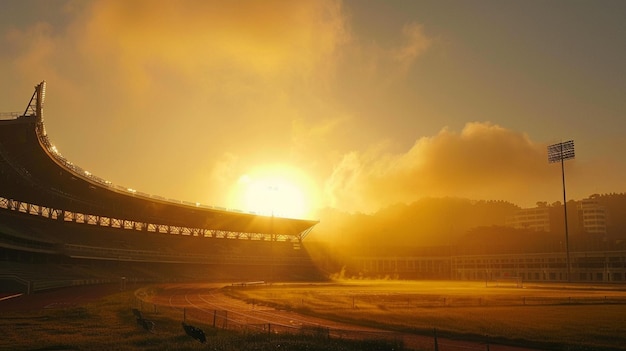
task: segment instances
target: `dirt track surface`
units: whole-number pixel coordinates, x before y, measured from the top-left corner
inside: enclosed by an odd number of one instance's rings
[[[156,295],[150,296],[146,302],[157,305],[191,310],[195,309],[205,312],[213,310],[223,310],[228,311],[229,320],[239,324],[270,324],[294,329],[307,326],[327,328],[331,337],[344,337],[348,335],[358,335],[374,337],[383,337],[387,336],[402,339],[406,348],[430,350],[434,350],[434,338],[430,336],[391,332],[386,330],[370,328],[346,323],[342,323],[301,314],[290,311],[280,310],[265,306],[254,305],[224,295],[220,290],[223,284],[185,284],[161,286]],[[523,351],[538,350],[532,349],[493,344],[488,345],[471,341],[455,340],[438,337],[438,350],[456,350]]]

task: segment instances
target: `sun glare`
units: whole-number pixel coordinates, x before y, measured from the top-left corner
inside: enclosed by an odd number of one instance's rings
[[[238,180],[234,192],[234,201],[237,207],[243,210],[263,215],[294,218],[305,218],[311,215],[311,186],[306,176],[294,169],[282,166],[273,166],[243,174]]]

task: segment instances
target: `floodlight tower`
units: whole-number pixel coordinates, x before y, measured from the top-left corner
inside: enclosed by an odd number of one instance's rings
[[[548,146],[548,159],[549,163],[555,163],[560,161],[561,165],[563,190],[564,210],[565,237],[566,251],[567,278],[568,282],[571,281],[571,270],[570,259],[569,244],[568,231],[567,208],[564,168],[564,161],[575,158],[574,143],[573,139],[568,141],[559,143]]]

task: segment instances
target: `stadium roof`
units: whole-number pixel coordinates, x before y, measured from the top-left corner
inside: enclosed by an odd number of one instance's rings
[[[45,96],[45,81],[37,85],[28,106],[23,114],[0,114],[0,197],[51,209],[72,213],[116,219],[141,224],[145,227],[149,224],[158,226],[179,227],[244,234],[243,237],[252,238],[255,234],[275,240],[277,236],[287,236],[302,240],[318,221],[264,216],[212,207],[199,204],[165,199],[115,185],[84,170],[65,159],[50,142],[47,136],[43,122],[43,104]]]

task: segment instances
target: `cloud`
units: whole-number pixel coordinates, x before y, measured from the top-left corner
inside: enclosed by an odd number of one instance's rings
[[[50,23],[21,23],[1,38],[8,49],[1,56],[0,76],[23,83],[24,88],[10,87],[13,94],[30,92],[31,85],[43,79],[48,80],[49,94],[46,109],[55,117],[48,120],[48,130],[61,149],[75,162],[104,177],[130,184],[147,192],[186,197],[194,189],[167,189],[174,174],[173,167],[165,167],[156,175],[131,170],[150,169],[162,162],[176,162],[180,167],[193,166],[189,173],[203,169],[210,163],[220,169],[222,153],[232,154],[243,163],[284,161],[303,148],[294,144],[302,134],[294,135],[294,119],[316,129],[318,115],[332,110],[324,97],[333,79],[340,48],[350,37],[341,2],[333,0],[299,2],[283,1],[242,1],[232,2],[187,0],[171,2],[138,0],[130,1],[97,0],[88,2],[73,2],[65,9],[67,21]]]
[[[4,38],[14,55],[13,65],[28,79],[40,80],[42,75],[57,84],[60,79],[69,81],[76,86],[84,85],[86,80],[92,86],[89,92],[118,97],[119,103],[128,104],[153,96],[160,91],[166,91],[172,101],[187,95],[189,100],[194,99],[197,91],[201,90],[205,96],[218,94],[228,99],[251,92],[273,90],[275,96],[290,85],[302,85],[329,75],[338,49],[349,37],[340,2],[333,0],[309,2],[259,1],[230,2],[189,0],[170,2],[142,0],[130,1],[111,1],[97,0],[66,7],[65,11],[72,14],[68,23],[53,25],[41,22],[27,28],[15,28]]]
[[[493,123],[467,123],[460,134],[445,128],[435,136],[419,138],[406,153],[390,154],[384,145],[378,145],[365,152],[353,152],[346,154],[334,169],[326,184],[326,192],[330,206],[352,211],[371,212],[381,207],[400,202],[412,202],[424,197],[439,197],[446,196],[501,200],[522,199],[531,202],[541,199],[547,188],[556,189],[555,169],[550,168],[546,159],[545,145],[533,142],[524,134],[506,129]]]
[[[131,82],[139,80],[139,87],[143,88],[153,79],[160,76],[163,69],[170,69],[187,79],[208,80],[221,73],[251,76],[274,79],[285,76],[300,75],[305,77],[316,72],[317,67],[330,56],[344,39],[344,32],[340,6],[333,1],[305,2],[261,1],[234,2],[208,1],[197,1],[157,2],[145,0],[131,1],[97,1],[91,9],[89,20],[79,29],[83,31],[80,40],[84,52],[91,56],[104,57],[129,76]]]
[[[2,39],[7,48],[0,56],[2,76],[24,83],[26,89],[6,88],[9,94],[30,92],[30,86],[45,77],[49,84],[48,106],[54,111],[47,129],[67,158],[98,175],[150,193],[213,204],[229,197],[223,190],[249,168],[266,163],[289,163],[312,174],[318,184],[325,182],[326,205],[369,211],[396,202],[410,202],[425,196],[463,196],[477,198],[518,199],[522,192],[531,201],[546,199],[541,192],[560,184],[548,180],[559,169],[545,165],[545,146],[531,141],[523,134],[488,123],[468,123],[460,133],[445,129],[433,136],[419,138],[405,153],[390,152],[391,146],[377,141],[399,131],[384,128],[393,125],[405,126],[400,144],[413,137],[415,128],[400,112],[408,107],[393,102],[408,89],[405,82],[409,72],[436,43],[419,23],[410,22],[386,41],[377,43],[351,32],[349,19],[340,1],[253,1],[235,2],[209,1],[97,1],[72,3],[62,11],[68,12],[66,24],[33,23],[7,32]],[[434,119],[426,111],[419,119]],[[208,180],[220,185],[207,185]]]
[[[415,23],[411,23],[404,26],[403,33],[406,41],[403,46],[397,49],[393,53],[393,57],[397,62],[405,71],[412,66],[416,59],[426,51],[431,46],[433,39],[432,39],[425,35],[422,25]]]
[[[423,25],[413,22],[404,25],[401,32],[387,38],[388,41],[381,42],[373,41],[366,37],[354,37],[345,48],[341,58],[343,63],[341,75],[349,81],[354,83],[352,87],[360,92],[367,87],[378,90],[387,89],[407,78],[408,71],[415,65],[419,58],[429,50],[435,40],[425,34]]]

